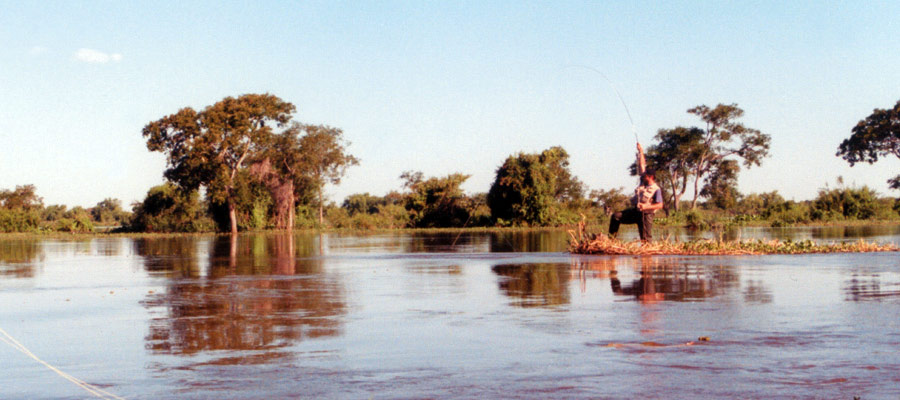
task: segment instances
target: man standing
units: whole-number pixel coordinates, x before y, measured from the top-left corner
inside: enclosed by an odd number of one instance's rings
[[[638,172],[640,176],[640,185],[636,188],[635,193],[631,200],[633,207],[612,215],[610,220],[609,233],[611,237],[616,237],[620,224],[637,224],[641,241],[652,241],[652,230],[653,216],[657,210],[663,208],[663,200],[661,191],[655,181],[655,171],[646,168],[646,164],[642,146],[638,142],[637,147],[638,152],[637,161]]]

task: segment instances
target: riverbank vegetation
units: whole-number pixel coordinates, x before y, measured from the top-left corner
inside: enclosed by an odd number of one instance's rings
[[[519,152],[499,161],[494,180],[485,192],[466,194],[460,187],[471,176],[461,172],[429,177],[415,169],[400,174],[401,186],[383,195],[356,192],[336,204],[323,197],[325,185],[338,185],[349,168],[362,162],[349,153],[340,128],[296,122],[292,104],[270,94],[249,94],[222,100],[199,111],[186,108],[147,124],[142,131],[149,150],[162,152],[167,158],[166,183],[150,188],[143,200],[133,203],[129,213],[117,199],[107,198],[90,208],[44,205],[34,184],[0,190],[0,232],[230,232],[273,229],[346,229],[363,230],[437,228],[513,228],[574,227],[583,219],[595,230],[605,229],[611,214],[630,206],[630,193],[623,188],[590,189],[569,170],[569,154],[558,145],[536,153]],[[655,169],[665,200],[665,209],[656,215],[656,225],[714,230],[749,225],[781,227],[802,224],[900,223],[900,201],[863,186],[845,185],[841,179],[820,188],[815,199],[801,201],[787,200],[776,191],[744,194],[738,191],[739,168],[759,165],[768,154],[770,136],[738,122],[744,111],[734,104],[696,107],[687,111],[701,119],[703,127],[661,128],[646,151],[648,166]],[[876,162],[879,156],[896,155],[900,129],[894,122],[900,114],[900,102],[891,110],[877,110],[853,129],[853,136],[840,145],[838,155],[850,162]],[[621,167],[621,172],[636,174],[636,166]],[[892,187],[900,189],[899,178],[891,179]],[[692,188],[690,200],[683,199]]]
[[[803,254],[826,253],[893,252],[900,250],[895,245],[874,243],[861,240],[854,242],[818,243],[811,240],[793,241],[767,240],[734,241],[712,240],[698,240],[683,242],[675,242],[667,240],[650,242],[633,241],[625,242],[603,235],[587,235],[582,232],[569,231],[570,235],[569,251],[573,253],[599,255],[753,255],[776,254]]]

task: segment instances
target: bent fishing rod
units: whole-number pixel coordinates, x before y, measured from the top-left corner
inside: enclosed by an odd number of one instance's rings
[[[571,65],[567,65],[566,68],[580,68],[592,71],[598,74],[608,83],[615,93],[623,106],[631,124],[632,132],[638,144],[640,143],[639,140],[634,122],[631,115],[626,103],[625,102],[619,91],[612,81],[600,70],[586,65],[575,64]]]

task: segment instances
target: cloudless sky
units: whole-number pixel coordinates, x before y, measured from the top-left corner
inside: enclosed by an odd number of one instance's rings
[[[900,1],[874,1],[707,1],[368,1],[238,2],[0,1],[0,190],[33,183],[46,204],[92,206],[107,197],[120,198],[126,206],[143,198],[149,188],[163,182],[164,154],[148,152],[141,131],[144,125],[187,106],[200,110],[228,96],[269,92],[297,106],[296,121],[341,127],[361,165],[350,169],[340,186],[327,186],[328,197],[338,202],[351,193],[383,194],[401,188],[400,174],[407,170],[422,171],[426,177],[461,172],[472,176],[463,186],[469,193],[486,192],[504,158],[519,152],[537,152],[558,144],[570,153],[571,170],[591,189],[632,188],[637,181],[626,172],[634,156],[634,138],[628,117],[613,88],[618,89],[632,115],[641,142],[649,146],[657,129],[700,124],[686,109],[702,104],[737,103],[745,112],[742,122],[772,136],[772,147],[762,166],[740,172],[740,191],[746,193],[777,190],[788,199],[806,200],[841,175],[847,184],[866,185],[895,197],[884,181],[900,173],[900,161],[895,158],[851,167],[834,153],[856,123],[877,108],[891,108],[900,98]]]

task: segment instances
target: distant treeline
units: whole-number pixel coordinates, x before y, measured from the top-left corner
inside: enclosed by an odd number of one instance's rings
[[[18,186],[13,190],[0,190],[0,232],[89,232],[102,229],[135,232],[197,232],[308,228],[382,229],[460,227],[546,227],[571,225],[586,217],[589,223],[605,224],[610,214],[629,206],[631,195],[623,188],[590,190],[569,171],[569,154],[561,147],[552,147],[539,153],[519,153],[508,156],[497,170],[489,191],[468,196],[460,187],[470,176],[459,172],[445,176],[425,177],[422,172],[408,171],[401,174],[402,187],[383,196],[361,193],[350,195],[339,204],[325,201],[322,190],[326,184],[338,184],[348,168],[360,162],[347,152],[341,129],[293,121],[294,106],[274,96],[251,94],[235,98],[229,97],[198,112],[189,107],[150,123],[142,131],[150,151],[159,151],[167,155],[166,183],[149,189],[144,200],[132,204],[132,212],[123,211],[120,200],[107,199],[88,209],[58,205],[44,206],[33,185]],[[759,165],[768,154],[770,136],[738,122],[744,111],[733,104],[713,107],[697,106],[687,111],[701,119],[704,127],[679,127],[659,130],[646,152],[648,166],[654,169],[665,198],[665,211],[656,217],[661,224],[703,227],[752,223],[776,226],[821,222],[900,219],[900,199],[880,196],[868,187],[845,186],[839,177],[835,187],[825,186],[812,201],[787,201],[777,192],[742,194],[737,190],[739,168]],[[853,129],[853,135],[840,145],[837,155],[852,163],[877,161],[879,156],[900,155],[900,129],[894,121],[900,120],[900,101],[893,109],[877,110]],[[890,180],[891,188],[900,188],[900,175]],[[681,200],[691,186],[692,199]]]
[[[364,193],[349,195],[341,204],[329,203],[324,206],[325,222],[320,225],[314,199],[296,206],[295,229],[330,228],[379,229],[450,227],[561,226],[577,223],[584,216],[592,223],[605,225],[609,214],[623,209],[628,205],[630,196],[622,189],[594,190],[585,196],[584,186],[573,177],[537,188],[522,174],[516,178],[500,172],[523,159],[540,158],[540,154],[518,154],[509,158],[500,169],[490,192],[466,196],[459,186],[469,177],[462,174],[426,178],[419,172],[404,173],[403,189],[380,196]],[[212,232],[229,223],[227,214],[196,192],[184,194],[173,184],[167,183],[150,189],[144,201],[133,204],[133,212],[124,211],[118,199],[106,199],[89,209],[56,205],[44,206],[33,185],[18,186],[15,190],[0,190],[0,232],[87,232],[108,230],[138,232]],[[689,201],[683,202],[680,212],[669,207],[656,218],[659,224],[706,228],[727,225],[754,224],[776,226],[823,222],[900,220],[900,199],[881,197],[868,187],[848,187],[839,182],[837,186],[820,188],[816,199],[805,201],[785,200],[777,191],[739,195],[734,203],[724,208],[707,199],[691,210]],[[271,201],[264,191],[247,190],[237,205],[238,227],[242,230],[276,229],[277,224]],[[554,148],[543,153],[565,154],[561,148]],[[538,171],[531,171],[532,178]]]

